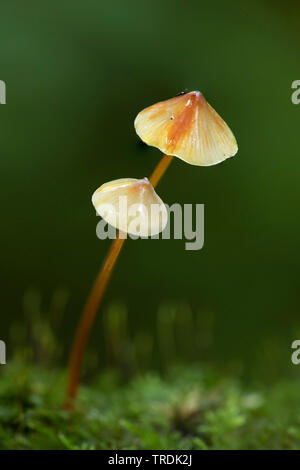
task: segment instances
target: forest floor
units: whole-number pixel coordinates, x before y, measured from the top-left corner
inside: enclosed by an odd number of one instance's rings
[[[62,409],[66,381],[65,372],[36,368],[16,361],[0,368],[0,449],[164,449],[300,449],[300,404],[299,395],[300,381],[294,380],[281,382],[269,387],[264,386],[249,389],[236,380],[221,376],[216,372],[197,366],[175,369],[164,378],[155,373],[148,373],[136,377],[126,384],[122,384],[116,374],[104,374],[81,388],[76,408],[72,412]]]

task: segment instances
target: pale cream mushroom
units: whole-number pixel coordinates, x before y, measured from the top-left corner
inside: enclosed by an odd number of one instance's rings
[[[134,123],[137,134],[146,144],[156,147],[169,156],[175,156],[193,165],[208,166],[216,164],[236,154],[238,150],[237,142],[230,128],[205,99],[201,91],[192,91],[192,92],[180,94],[168,100],[157,103],[141,111],[137,116]]]
[[[99,187],[94,193],[92,197],[92,202],[98,214],[108,223],[122,232],[132,235],[145,237],[157,235],[165,228],[168,220],[168,215],[166,207],[147,178],[142,179],[126,178],[122,178],[106,183]]]

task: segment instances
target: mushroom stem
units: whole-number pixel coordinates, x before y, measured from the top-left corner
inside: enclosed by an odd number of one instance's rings
[[[69,362],[69,370],[67,392],[65,404],[65,408],[71,408],[74,400],[77,394],[80,377],[81,368],[84,352],[89,336],[97,311],[104,294],[115,264],[124,242],[126,238],[121,238],[118,236],[114,241],[111,246],[104,263],[95,281],[89,296],[87,300],[80,320],[77,328],[72,347]]]
[[[154,170],[149,180],[154,188],[156,186],[165,172],[169,166],[171,162],[174,157],[169,155],[164,154],[160,161]]]
[[[96,314],[104,294],[120,252],[126,238],[118,235],[111,246],[104,263],[95,281],[86,303],[76,331],[70,355],[68,369],[68,380],[65,404],[65,408],[72,408],[75,399],[77,395],[80,377],[80,373],[85,349],[90,333]],[[173,156],[164,155],[150,177],[151,184],[155,187],[158,183],[173,159]]]

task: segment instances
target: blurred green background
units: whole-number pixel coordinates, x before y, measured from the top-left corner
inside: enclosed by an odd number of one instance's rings
[[[36,2],[31,0],[0,3],[0,78],[7,84],[7,105],[0,106],[2,201],[1,321],[0,338],[7,342],[7,362],[12,355],[22,327],[35,312],[45,324],[53,313],[52,302],[64,313],[55,331],[63,350],[60,362],[65,363],[73,332],[86,296],[110,244],[95,237],[97,220],[91,201],[92,192],[104,182],[121,177],[143,177],[150,174],[161,156],[158,150],[141,145],[133,127],[135,115],[146,106],[173,96],[184,88],[200,90],[231,127],[238,140],[239,154],[216,167],[192,167],[176,158],[157,189],[165,203],[205,203],[205,246],[200,252],[185,251],[183,240],[128,241],[124,248],[93,332],[90,347],[98,358],[100,367],[104,367],[107,335],[127,336],[131,350],[116,354],[134,356],[139,350],[143,367],[161,367],[164,361],[207,361],[246,377],[274,379],[299,371],[290,362],[291,342],[299,336],[299,179],[300,163],[298,146],[300,107],[291,103],[291,82],[300,78],[299,3],[295,1],[226,1],[119,1],[112,2],[67,0]],[[103,317],[112,326],[103,329]]]

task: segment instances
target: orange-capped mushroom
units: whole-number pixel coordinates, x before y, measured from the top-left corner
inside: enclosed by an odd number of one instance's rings
[[[147,144],[158,148],[165,154],[178,157],[190,164],[202,166],[211,166],[237,154],[238,147],[233,133],[224,121],[205,99],[202,93],[198,91],[193,91],[188,93],[181,94],[168,100],[157,103],[141,111],[137,116],[134,123],[137,134]]]

